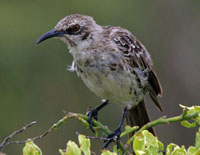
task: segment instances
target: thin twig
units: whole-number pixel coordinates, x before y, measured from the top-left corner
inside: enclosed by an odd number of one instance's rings
[[[100,140],[104,141],[109,140],[107,138],[103,137],[98,137],[94,136],[96,137],[92,136],[87,136],[85,137],[91,140],[97,139]],[[76,135],[79,136],[81,134],[77,131],[76,130]]]
[[[12,143],[7,141],[9,140],[13,137],[23,132],[28,128],[37,123],[38,122],[34,121],[32,122],[27,125],[26,125],[22,128],[16,131],[15,131],[5,138],[0,144],[0,153],[4,147],[10,143],[10,144]]]

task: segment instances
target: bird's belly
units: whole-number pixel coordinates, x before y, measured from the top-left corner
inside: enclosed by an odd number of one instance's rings
[[[79,74],[82,79],[88,88],[98,96],[109,100],[114,103],[125,104],[123,105],[131,107],[138,104],[144,97],[144,93],[143,88],[140,88],[136,79],[136,76],[132,74],[124,72],[125,71],[110,71],[106,70],[106,69],[102,71],[102,67],[100,71],[98,68],[86,68],[88,69],[83,69],[83,72]]]

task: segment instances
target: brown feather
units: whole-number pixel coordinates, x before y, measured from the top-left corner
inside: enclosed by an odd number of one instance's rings
[[[163,110],[158,98],[160,96],[162,96],[162,88],[158,78],[156,74],[153,70],[152,68],[153,64],[151,59],[146,49],[139,40],[137,40],[135,36],[134,36],[130,33],[123,31],[118,31],[115,36],[114,40],[116,44],[118,44],[119,49],[124,52],[123,53],[125,58],[130,67],[130,69],[132,69],[134,74],[136,74],[136,72],[134,72],[134,68],[138,68],[142,71],[147,72],[147,75],[144,74],[144,78],[146,76],[148,82],[147,84],[147,88],[149,92],[149,94],[154,103],[161,112],[163,111]]]
[[[154,91],[157,96],[162,96],[162,88],[160,83],[155,72],[152,70],[149,72],[149,76],[148,81],[149,83],[152,87]]]
[[[135,126],[139,126],[141,129],[141,127],[149,122],[150,122],[150,118],[146,108],[144,100],[142,101],[136,106],[131,108],[128,112],[126,118],[126,124],[132,126],[130,127]],[[148,128],[149,132],[150,132],[155,135],[156,135],[154,130],[152,129],[154,128],[150,128],[149,130]],[[129,135],[129,136],[133,136],[131,135],[133,134]]]

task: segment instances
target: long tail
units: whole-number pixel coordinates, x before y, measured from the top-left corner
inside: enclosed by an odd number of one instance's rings
[[[150,122],[150,118],[147,111],[144,101],[145,100],[141,101],[136,107],[131,108],[128,112],[126,116],[126,121],[127,125],[133,126],[137,126],[141,127],[149,122]],[[154,136],[155,134],[155,133],[152,127],[151,129],[150,127],[149,132],[151,132]]]

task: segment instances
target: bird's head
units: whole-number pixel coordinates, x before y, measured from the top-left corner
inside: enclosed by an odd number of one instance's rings
[[[68,16],[67,16],[58,22],[54,29],[42,35],[36,42],[36,44],[38,44],[47,39],[55,37],[59,37],[62,40],[69,46],[73,47],[88,39],[91,34],[91,33],[95,31],[95,29],[98,29],[99,27],[93,19],[92,17],[84,15],[76,14]]]

